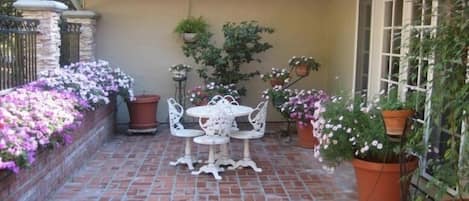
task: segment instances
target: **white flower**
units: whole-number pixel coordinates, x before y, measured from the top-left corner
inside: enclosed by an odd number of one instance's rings
[[[353,129],[349,128],[345,131],[350,134],[352,130]]]
[[[371,144],[374,146],[377,146],[378,145],[378,141],[377,140],[373,140]]]
[[[339,119],[339,121],[342,121],[344,117],[342,116],[340,116]]]
[[[377,145],[377,149],[381,150],[383,148],[383,144],[379,143]]]

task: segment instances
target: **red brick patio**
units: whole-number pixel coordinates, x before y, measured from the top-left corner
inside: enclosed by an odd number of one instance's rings
[[[235,171],[226,171],[220,175],[224,178],[218,182],[210,175],[193,176],[185,166],[168,166],[169,161],[175,159],[183,152],[183,139],[171,136],[168,131],[167,126],[163,125],[157,135],[141,135],[137,136],[117,135],[99,149],[79,171],[70,177],[66,183],[51,196],[50,200],[63,201],[82,201],[97,200],[101,201],[130,200],[168,201],[185,200],[257,200],[288,200],[292,201],[307,200],[330,201],[349,201],[357,199],[353,169],[348,165],[341,167],[332,175],[327,174],[321,169],[321,165],[313,158],[312,150],[296,147],[295,143],[289,144],[283,143],[278,134],[268,134],[260,140],[252,141],[251,151],[253,158],[264,171],[256,174],[252,169],[239,169]],[[231,153],[234,159],[240,159],[242,152],[242,141],[232,140],[230,145]],[[193,144],[193,150],[199,159],[206,159],[209,147]]]

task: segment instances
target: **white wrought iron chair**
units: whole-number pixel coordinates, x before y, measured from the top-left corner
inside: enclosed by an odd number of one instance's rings
[[[235,163],[236,164],[229,169],[234,169],[240,167],[251,167],[254,171],[258,172],[262,172],[262,169],[257,167],[256,163],[250,158],[249,140],[254,139],[258,139],[263,137],[265,132],[265,128],[267,111],[268,102],[264,101],[259,103],[255,109],[250,113],[248,117],[251,124],[253,128],[252,130],[244,131],[240,131],[230,134],[230,137],[237,139],[244,140],[244,147],[243,158]]]
[[[221,104],[216,104],[215,106],[220,112],[215,113],[207,119],[201,118],[199,120],[200,127],[203,129],[206,135],[200,136],[194,138],[194,142],[198,144],[209,145],[209,154],[207,164],[203,166],[197,171],[192,172],[193,175],[198,175],[201,173],[210,173],[218,180],[223,179],[218,173],[224,170],[215,164],[215,160],[214,145],[221,145],[229,143],[229,139],[228,135],[231,131],[231,125],[234,118],[222,109],[223,105]]]
[[[167,99],[169,114],[170,133],[174,136],[185,138],[185,145],[184,156],[181,157],[176,161],[168,163],[173,166],[180,164],[187,164],[189,170],[194,170],[193,163],[197,162],[193,158],[191,154],[191,138],[203,135],[205,134],[202,130],[190,129],[185,129],[183,125],[180,123],[180,119],[181,119],[184,113],[183,107],[172,98]]]

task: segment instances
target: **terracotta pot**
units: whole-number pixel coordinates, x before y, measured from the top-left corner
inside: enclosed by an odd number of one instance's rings
[[[309,75],[310,70],[306,64],[301,64],[303,65],[295,66],[295,72],[297,76],[304,77]]]
[[[161,96],[155,95],[141,95],[136,97],[136,101],[127,102],[128,109],[129,111],[129,115],[130,119],[129,128],[134,129],[143,129],[156,128],[158,123],[156,116],[157,111],[157,107],[160,97]]]
[[[400,190],[401,188],[400,183],[401,180],[400,163],[380,163],[370,162],[358,159],[354,159],[352,162],[355,172],[359,197],[359,201],[400,201]],[[406,173],[410,173],[418,167],[418,158],[413,158],[404,165]],[[409,188],[409,178],[405,181],[405,190]]]
[[[389,135],[394,136],[399,136],[403,135],[404,129],[406,124],[406,120],[415,112],[412,110],[386,110],[382,111],[382,114],[386,129],[386,133]]]
[[[283,86],[284,84],[284,80],[280,79],[272,79],[271,78],[270,83],[272,87],[279,85]]]
[[[298,140],[298,144],[300,147],[312,149],[313,148],[319,143],[317,139],[313,136],[313,128],[311,124],[300,124],[298,120],[297,122],[297,126]]]

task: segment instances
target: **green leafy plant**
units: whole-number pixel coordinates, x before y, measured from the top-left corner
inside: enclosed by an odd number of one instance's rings
[[[417,103],[417,101],[421,101],[420,102],[424,100],[422,97],[418,98],[419,93],[411,91],[407,92],[406,99],[405,101],[401,100],[398,94],[398,92],[397,88],[393,87],[394,88],[391,88],[387,94],[383,91],[380,93],[384,94],[380,96],[378,101],[378,105],[379,109],[384,110],[397,110],[412,109]]]
[[[286,119],[286,120],[290,120],[290,111],[283,109],[283,107],[284,103],[288,102],[291,97],[295,96],[296,92],[293,90],[278,85],[271,88],[267,89],[263,91],[262,95],[262,99],[266,100],[270,100],[275,109],[280,113],[281,113],[282,117]]]
[[[447,0],[439,3],[439,18],[437,28],[427,29],[428,37],[421,37],[413,34],[410,46],[411,51],[409,55],[410,58],[433,58],[433,80],[429,81],[432,86],[431,107],[432,112],[431,117],[432,123],[431,127],[438,132],[432,132],[432,135],[439,135],[441,129],[446,129],[449,134],[447,142],[440,142],[446,148],[439,153],[440,157],[429,161],[429,167],[434,178],[430,184],[440,190],[436,194],[438,200],[446,193],[446,188],[458,188],[458,194],[455,199],[463,200],[463,194],[469,194],[469,183],[468,179],[469,171],[468,164],[469,158],[467,157],[469,152],[467,142],[461,149],[461,142],[463,138],[468,138],[469,130],[468,122],[469,124],[469,86],[468,81],[469,63],[468,59],[469,47],[469,39],[468,35],[469,31],[469,6],[467,0]],[[460,126],[466,122],[466,127]]]
[[[262,42],[262,33],[271,33],[275,32],[272,28],[258,25],[254,20],[249,22],[234,23],[230,22],[223,25],[222,31],[225,39],[222,47],[216,47],[210,38],[214,35],[208,32],[199,34],[197,42],[191,43],[186,43],[183,47],[183,51],[186,56],[194,59],[196,63],[202,66],[197,72],[202,79],[207,83],[213,82],[224,85],[233,84],[237,85],[240,94],[245,95],[246,87],[239,86],[240,82],[245,81],[259,74],[257,71],[243,73],[241,67],[244,64],[250,63],[254,61],[261,62],[260,58],[254,58],[255,54],[264,52],[273,46],[266,42]]]
[[[17,0],[2,0],[0,3],[0,15],[3,15],[16,16],[20,15],[20,12],[13,7],[13,3]]]
[[[181,34],[184,33],[202,33],[207,32],[208,27],[209,25],[201,16],[197,18],[193,17],[189,17],[179,22],[174,31]]]

